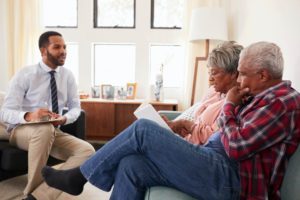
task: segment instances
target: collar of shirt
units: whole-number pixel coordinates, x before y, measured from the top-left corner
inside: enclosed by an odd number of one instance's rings
[[[60,66],[59,66],[54,70],[48,66],[42,61],[41,62],[40,60],[39,65],[41,68],[42,69],[47,72],[47,73],[51,71],[56,71],[54,72],[59,73],[60,69]]]
[[[276,90],[281,87],[283,86],[290,87],[291,85],[291,81],[287,80],[286,80],[284,81],[283,81],[263,91],[255,96],[253,97],[256,99],[260,99],[260,98],[265,96],[269,94],[273,94],[272,91]]]

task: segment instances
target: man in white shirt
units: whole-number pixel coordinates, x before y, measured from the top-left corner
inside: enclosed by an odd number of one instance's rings
[[[74,122],[80,114],[80,102],[77,93],[77,86],[73,74],[67,69],[63,67],[66,57],[66,45],[61,34],[53,31],[49,31],[42,34],[39,39],[39,44],[42,60],[37,64],[25,67],[15,74],[11,81],[9,89],[0,112],[0,120],[7,124],[10,135],[10,143],[20,148],[28,151],[28,182],[23,194],[27,200],[37,199],[48,200],[57,199],[61,192],[57,190],[50,188],[44,183],[41,174],[42,167],[45,166],[49,155],[65,161],[60,168],[63,169],[71,168],[79,165],[94,153],[94,148],[88,143],[73,136],[63,132],[59,128],[60,125],[68,124]],[[49,118],[56,119],[56,121],[51,123],[31,124],[25,124],[23,123],[36,121]],[[62,111],[65,106],[70,110],[63,116]]]

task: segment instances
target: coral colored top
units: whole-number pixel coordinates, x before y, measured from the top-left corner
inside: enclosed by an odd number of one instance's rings
[[[199,145],[204,144],[206,143],[211,134],[215,132],[218,128],[216,121],[220,113],[225,100],[225,95],[215,91],[212,86],[211,88],[212,88],[206,96],[201,102],[196,112],[195,111],[194,121],[195,123],[192,132],[188,134],[185,138],[188,142]]]

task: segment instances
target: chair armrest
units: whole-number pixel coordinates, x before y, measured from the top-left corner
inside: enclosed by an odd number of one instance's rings
[[[169,120],[173,120],[177,117],[183,112],[181,111],[175,111],[165,110],[161,110],[157,112],[161,115],[162,115],[166,116]]]
[[[68,133],[77,137],[84,140],[85,138],[85,129],[86,124],[85,119],[85,111],[83,110],[81,110],[81,112],[79,116],[76,121],[70,124],[64,125],[59,128],[64,132]],[[67,112],[67,109],[64,109],[63,112],[63,114]]]

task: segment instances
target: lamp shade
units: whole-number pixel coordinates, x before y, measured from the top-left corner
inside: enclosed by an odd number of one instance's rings
[[[190,27],[189,38],[191,42],[195,42],[195,41],[208,39],[219,40],[228,40],[227,26],[225,10],[223,8],[213,7],[201,7],[193,10],[192,13]]]

